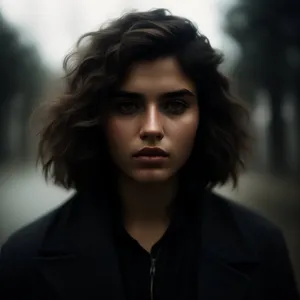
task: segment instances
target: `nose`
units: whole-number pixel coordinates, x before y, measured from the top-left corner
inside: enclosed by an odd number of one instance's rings
[[[150,105],[147,109],[145,113],[142,118],[142,124],[140,134],[140,138],[143,140],[159,141],[160,140],[164,137],[164,133],[162,124],[162,120],[159,109],[154,105]]]

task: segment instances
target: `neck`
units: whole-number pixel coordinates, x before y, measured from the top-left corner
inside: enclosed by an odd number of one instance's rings
[[[168,182],[158,183],[139,183],[127,177],[123,177],[119,179],[118,185],[118,189],[123,206],[123,213],[126,220],[136,222],[134,221],[151,222],[161,222],[168,221],[169,217],[169,208],[176,196],[178,189],[178,183],[177,178],[171,178]]]

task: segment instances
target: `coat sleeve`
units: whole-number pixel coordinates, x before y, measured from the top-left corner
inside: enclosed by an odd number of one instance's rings
[[[57,210],[55,210],[48,214],[20,229],[11,235],[1,248],[0,257],[0,299],[2,295],[9,295],[9,298],[3,298],[6,299],[19,299],[19,298],[31,300],[40,299],[46,300],[49,299],[54,299],[47,289],[46,293],[43,283],[43,279],[40,274],[36,271],[34,258],[35,258],[45,235],[45,233]]]
[[[269,246],[268,253],[268,265],[269,275],[268,273],[269,281],[269,288],[272,294],[269,299],[297,300],[300,300],[299,292],[297,288],[297,285],[288,249],[283,234],[277,229],[272,236],[272,241]]]
[[[30,288],[30,275],[28,272],[28,262],[22,258],[22,250],[16,251],[15,247],[8,242],[2,246],[0,254],[0,295],[6,294],[10,296],[10,298],[14,298],[14,296],[18,296],[22,295],[25,296],[29,296]]]

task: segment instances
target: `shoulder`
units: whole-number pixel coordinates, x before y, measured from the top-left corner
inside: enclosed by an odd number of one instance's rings
[[[271,291],[272,296],[266,298],[270,299],[295,299],[299,300],[299,296],[296,283],[295,276],[288,249],[284,236],[280,228],[272,222],[256,212],[238,203],[227,199],[219,195],[214,194],[210,194],[209,200],[213,202],[213,206],[218,207],[219,215],[224,221],[224,227],[228,226],[226,232],[235,228],[239,235],[239,241],[242,236],[242,238],[258,259],[261,264],[260,274],[265,279],[264,287]]]
[[[58,216],[68,209],[68,207],[72,201],[72,198],[68,200],[68,201],[25,226],[13,233],[6,241],[1,248],[0,257],[0,271],[1,273],[4,267],[10,267],[14,265],[20,266],[25,264],[30,261],[30,259],[36,256],[43,242],[46,235],[49,230],[56,222]]]
[[[1,249],[1,260],[8,257],[6,256],[12,257],[17,250],[16,259],[28,255],[34,255],[38,248],[38,247],[42,242],[43,238],[47,231],[47,229],[54,219],[57,212],[62,208],[60,207],[46,214],[34,221],[18,230],[11,235],[4,244]]]
[[[239,230],[242,235],[253,245],[266,245],[266,243],[279,245],[286,244],[281,230],[275,223],[265,217],[259,212],[247,207],[244,205],[235,201],[226,198],[218,194],[212,193],[209,196],[211,201],[213,201],[220,209],[224,214],[227,214],[227,216],[230,220]]]

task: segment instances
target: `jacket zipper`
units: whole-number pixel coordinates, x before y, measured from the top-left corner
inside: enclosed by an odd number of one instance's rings
[[[150,275],[150,299],[153,300],[154,300],[154,293],[153,288],[154,290],[154,280],[156,269],[156,258],[151,257]]]

